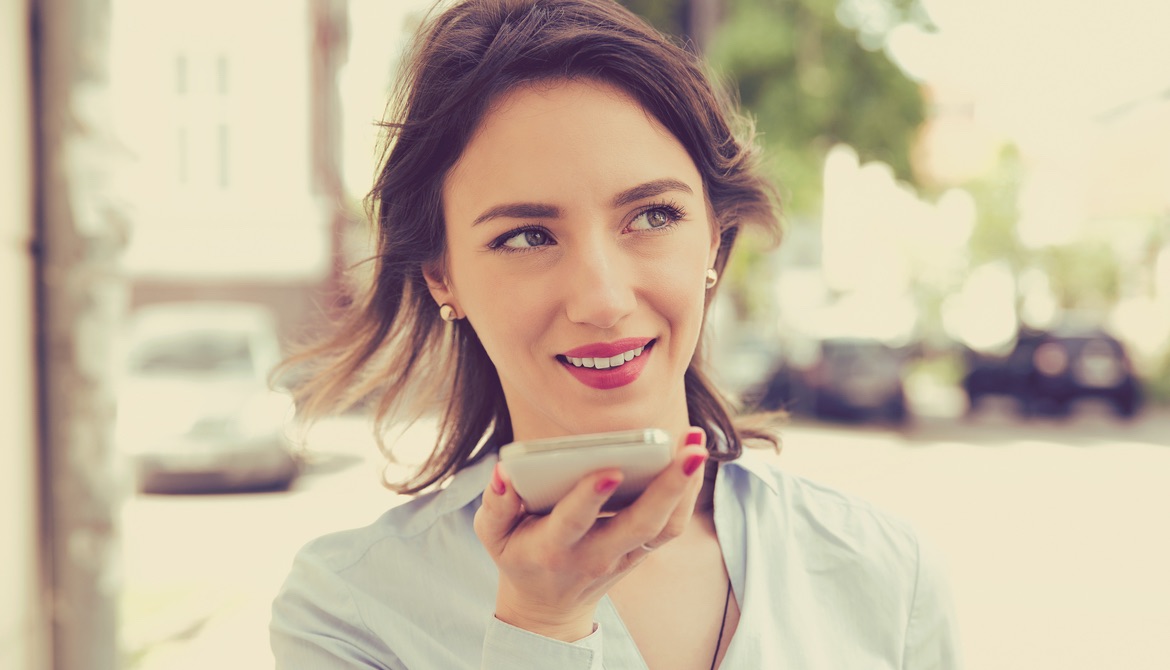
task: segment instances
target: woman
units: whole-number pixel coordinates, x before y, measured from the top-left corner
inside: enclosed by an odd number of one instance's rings
[[[408,61],[407,86],[390,112],[391,139],[373,195],[379,247],[372,289],[336,338],[301,359],[323,363],[305,394],[310,413],[374,396],[383,419],[413,399],[434,399],[422,387],[438,379],[444,411],[438,448],[416,477],[398,490],[421,494],[368,527],[323,537],[302,550],[273,608],[272,641],[279,668],[475,668],[955,668],[951,609],[939,573],[908,527],[860,503],[784,473],[742,445],[765,436],[736,426],[701,371],[698,350],[705,313],[741,224],[777,228],[770,188],[757,173],[753,151],[732,133],[730,113],[692,58],[610,0],[464,0],[423,25]],[[622,477],[616,469],[590,473],[547,515],[530,515],[496,461],[497,448],[510,441],[647,427],[663,428],[679,438],[674,460],[631,506],[608,518],[598,513]]]

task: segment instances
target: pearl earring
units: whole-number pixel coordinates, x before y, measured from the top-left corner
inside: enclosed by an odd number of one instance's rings
[[[442,319],[448,322],[454,322],[459,318],[455,310],[451,305],[445,303],[440,306],[439,312]]]
[[[718,274],[714,268],[709,268],[706,272],[705,288],[709,289],[713,288],[716,284],[718,280]]]

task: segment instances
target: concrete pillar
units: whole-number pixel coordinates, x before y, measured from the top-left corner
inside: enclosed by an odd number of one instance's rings
[[[49,666],[47,612],[43,606],[44,576],[41,569],[43,558],[39,517],[38,455],[35,422],[33,263],[32,251],[33,221],[32,99],[28,3],[24,0],[0,3],[0,148],[0,259],[0,367],[5,379],[0,385],[0,528],[0,542],[4,558],[0,562],[0,662],[2,668],[31,669]]]
[[[113,670],[119,666],[116,615],[120,581],[117,570],[119,508],[127,486],[116,474],[113,443],[114,394],[111,361],[113,337],[124,310],[125,290],[116,266],[127,235],[111,187],[113,157],[119,149],[111,134],[108,98],[109,0],[37,0],[33,24],[37,181],[34,229],[38,240],[36,309],[37,313],[39,431],[44,494],[41,501],[48,552],[49,613],[53,668],[60,670]]]

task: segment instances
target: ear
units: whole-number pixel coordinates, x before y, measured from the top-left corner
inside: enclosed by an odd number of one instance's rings
[[[445,272],[436,264],[428,264],[423,266],[422,271],[428,287],[429,292],[438,305],[448,304],[455,308],[458,313],[459,310],[455,297],[447,281]]]
[[[718,255],[722,239],[722,235],[723,231],[709,198],[705,197],[708,220],[711,234],[710,245],[706,268],[714,268]]]
[[[717,225],[712,225],[712,236],[706,268],[714,268],[717,259],[721,241],[721,235]]]

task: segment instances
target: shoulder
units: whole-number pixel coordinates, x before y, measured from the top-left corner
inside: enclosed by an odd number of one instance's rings
[[[784,470],[778,458],[746,452],[737,463],[741,501],[750,508],[749,513],[764,517],[758,522],[761,532],[786,545],[786,551],[797,551],[811,561],[834,563],[850,562],[884,572],[911,573],[916,572],[920,550],[920,539],[914,526],[905,520],[855,496]]]
[[[768,599],[770,609],[796,608],[786,614],[799,619],[811,630],[832,631],[838,640],[861,640],[859,649],[881,649],[891,658],[901,658],[904,668],[959,668],[957,629],[944,563],[938,551],[922,538],[911,523],[852,495],[782,470],[779,458],[753,456],[729,469],[746,528],[745,549],[753,589],[773,590],[778,597]]]
[[[352,569],[368,559],[371,553],[378,554],[380,560],[404,561],[426,554],[422,549],[429,543],[475,542],[471,522],[486,480],[483,476],[482,462],[455,476],[445,488],[414,497],[388,510],[372,523],[363,527],[330,533],[313,540],[304,546],[297,555],[297,562],[312,561],[339,573]],[[411,545],[412,552],[397,551],[406,545]]]
[[[381,658],[390,648],[400,652],[440,646],[446,642],[432,639],[418,629],[418,621],[454,621],[464,637],[478,634],[490,616],[494,590],[493,565],[473,531],[473,517],[479,505],[477,465],[456,477],[445,489],[419,496],[391,509],[366,527],[331,533],[311,541],[297,553],[291,569],[273,603],[270,629],[277,658],[294,654],[336,653],[358,658]],[[460,641],[475,648],[472,639]],[[326,663],[313,667],[333,667]]]

